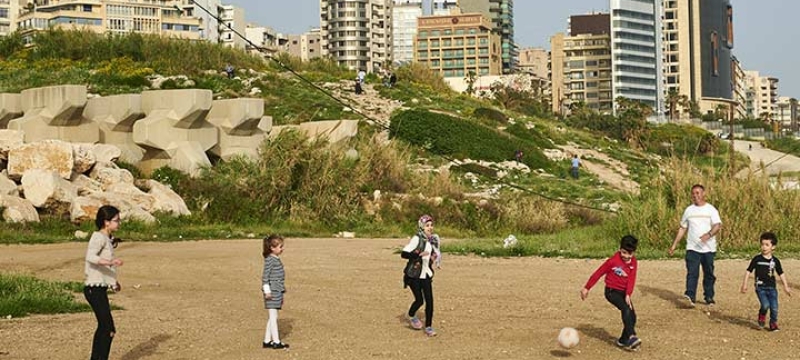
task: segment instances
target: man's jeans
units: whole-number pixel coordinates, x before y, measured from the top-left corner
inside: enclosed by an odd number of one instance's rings
[[[716,278],[714,275],[714,264],[715,252],[702,253],[690,250],[687,250],[685,259],[687,272],[686,281],[686,290],[685,295],[689,297],[692,301],[696,301],[696,296],[699,276],[699,272],[701,265],[703,272],[703,282],[704,300],[708,303],[714,302],[714,286]]]

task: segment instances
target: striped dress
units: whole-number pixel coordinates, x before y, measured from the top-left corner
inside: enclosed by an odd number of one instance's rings
[[[265,257],[262,278],[262,286],[268,284],[271,291],[272,298],[269,300],[265,300],[265,309],[281,309],[283,301],[283,294],[285,290],[284,282],[285,278],[285,270],[279,257],[272,255]]]

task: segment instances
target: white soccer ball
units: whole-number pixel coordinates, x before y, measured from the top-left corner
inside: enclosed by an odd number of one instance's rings
[[[564,327],[566,328],[561,329],[558,336],[558,342],[560,346],[566,349],[572,348],[578,345],[579,341],[579,335],[577,330],[573,328],[569,327]]]

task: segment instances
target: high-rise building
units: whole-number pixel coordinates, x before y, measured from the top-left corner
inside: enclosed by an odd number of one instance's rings
[[[219,42],[226,46],[244,49],[246,41],[235,33],[245,36],[246,23],[245,22],[244,9],[231,5],[221,5],[218,9],[219,17],[221,21],[219,24]]]
[[[19,31],[25,36],[29,36],[34,32],[52,28],[71,29],[83,29],[98,32],[128,33],[132,32],[156,34],[189,39],[201,39],[200,27],[202,22],[197,18],[189,15],[183,10],[176,9],[174,1],[166,0],[156,0],[146,3],[135,1],[113,0],[45,0],[41,2],[31,10],[21,13],[17,21]]]
[[[343,65],[354,70],[363,70],[369,72],[377,71],[391,64],[392,58],[392,0],[320,0],[321,50],[323,56],[330,56]]]
[[[423,15],[450,15],[454,10],[458,9],[458,0],[432,0],[431,4],[432,6],[430,14],[426,13]]]
[[[493,30],[501,35],[502,47],[502,51],[503,73],[510,73],[514,71],[517,65],[518,50],[514,38],[514,23],[513,0],[459,0],[458,5],[464,13],[481,13],[485,17],[490,20],[493,25]]]
[[[610,14],[590,14],[570,17],[568,34],[559,33],[551,37],[551,103],[553,112],[564,114],[571,105],[582,103],[588,108],[602,113],[609,114],[613,112],[612,82],[612,68],[610,26]]]
[[[439,72],[445,77],[464,77],[471,72],[478,76],[485,75],[500,75],[502,71],[500,44],[500,36],[492,31],[492,24],[479,13],[420,17],[415,45],[415,61],[426,65],[432,69]]]
[[[612,98],[622,97],[642,102],[653,108],[656,114],[663,114],[663,97],[659,39],[660,35],[660,13],[657,4],[658,0],[610,0],[611,32],[611,47],[613,71]]]
[[[538,79],[548,79],[548,53],[546,49],[540,48],[524,48],[519,51],[518,71],[522,73],[527,73]]]
[[[663,52],[665,84],[665,94],[673,89],[697,103],[702,113],[717,111],[719,107],[728,108],[734,103],[733,87],[734,83],[731,56],[731,51],[734,46],[733,21],[733,9],[729,0],[663,0]]]
[[[392,11],[392,52],[394,65],[401,65],[413,61],[414,57],[414,39],[417,33],[417,19],[423,15],[423,0],[395,0]]]
[[[0,0],[0,36],[5,36],[16,30],[17,26],[17,20],[20,13],[25,7],[27,3],[27,0]]]
[[[749,87],[746,74],[739,60],[734,56],[732,56],[732,64],[731,64],[734,80],[733,98],[735,103],[735,108],[734,117],[737,119],[743,119],[749,117],[753,117],[752,113],[748,113],[748,104],[752,107],[752,102],[748,98]]]

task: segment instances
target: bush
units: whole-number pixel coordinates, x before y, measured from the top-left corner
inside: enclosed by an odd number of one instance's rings
[[[479,108],[474,110],[473,116],[479,119],[488,120],[499,123],[504,124],[508,122],[508,117],[500,111],[494,109],[488,108]]]
[[[707,155],[719,149],[721,144],[719,139],[709,132],[697,127],[689,125],[666,124],[652,127],[641,139],[644,146],[647,150],[665,156],[693,157],[700,155]]]
[[[400,113],[392,118],[390,129],[390,136],[404,140],[414,145],[420,146],[436,154],[444,155],[462,159],[467,158],[499,162],[513,159],[516,149],[524,152],[523,162],[530,167],[547,169],[551,168],[551,163],[543,154],[533,142],[510,135],[501,133],[494,129],[444,115],[421,110],[409,110]]]

